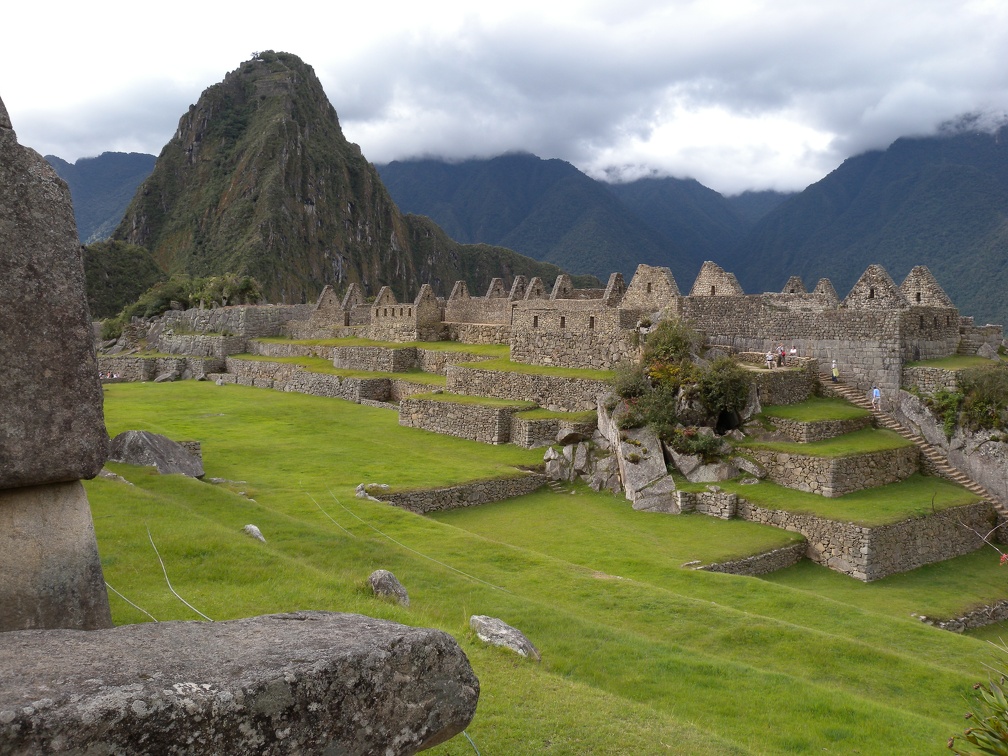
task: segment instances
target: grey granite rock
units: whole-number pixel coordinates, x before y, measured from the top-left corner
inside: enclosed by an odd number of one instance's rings
[[[473,615],[470,619],[470,626],[480,640],[489,644],[509,649],[524,657],[531,658],[537,661],[541,661],[541,654],[521,631],[496,618],[483,615]]]
[[[93,478],[103,466],[108,445],[91,323],[86,301],[81,251],[68,188],[39,153],[19,145],[4,106],[0,103],[0,330],[0,362],[3,366],[3,388],[0,399],[0,489]]]
[[[136,430],[122,432],[112,440],[109,455],[110,460],[123,463],[145,466],[155,466],[161,474],[181,474],[202,479],[204,471],[201,459],[176,442],[162,435],[149,432]]]
[[[368,581],[370,587],[373,593],[378,596],[387,597],[391,598],[401,605],[408,607],[410,604],[407,591],[393,573],[387,570],[381,569],[375,571],[369,576]]]
[[[451,636],[437,630],[410,627],[357,615],[316,612],[299,612],[214,623],[172,622],[126,626],[100,631],[19,631],[5,634],[0,649],[0,753],[27,754],[59,752],[99,754],[278,754],[301,753],[362,754],[411,754],[449,739],[467,726],[475,712],[480,687],[465,655]]]

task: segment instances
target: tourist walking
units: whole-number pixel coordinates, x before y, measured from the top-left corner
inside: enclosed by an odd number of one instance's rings
[[[832,382],[837,383],[839,380],[839,373],[837,363],[835,359],[832,362],[831,374],[831,378]]]
[[[778,345],[777,352],[777,367],[783,367],[784,365],[785,349],[782,343]]]
[[[872,397],[871,401],[873,410],[877,410],[881,411],[881,395],[880,391],[877,386],[872,386]]]
[[[767,351],[765,357],[767,369],[772,369],[774,364],[774,359],[772,351]]]

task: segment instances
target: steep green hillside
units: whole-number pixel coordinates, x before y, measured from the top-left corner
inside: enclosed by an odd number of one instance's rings
[[[1003,296],[1008,283],[1008,126],[993,134],[966,132],[947,136],[897,140],[885,151],[868,153],[846,160],[839,168],[766,216],[734,250],[724,267],[734,270],[746,291],[779,290],[790,275],[799,274],[810,287],[822,276],[829,277],[842,298],[869,264],[882,263],[898,284],[914,265],[926,264],[963,313],[975,316],[979,322],[1008,322],[1008,301]]]
[[[122,242],[108,241],[94,243],[84,247],[84,264],[87,300],[92,318],[106,318],[114,316],[127,305],[133,302],[153,285],[167,277],[144,248]]]
[[[44,156],[70,188],[79,237],[84,244],[107,239],[120,222],[126,209],[140,184],[152,171],[156,158],[152,155],[137,153],[126,153],[106,152],[97,157],[78,159],[74,165],[52,155]]]
[[[428,215],[458,241],[499,244],[575,272],[592,274],[603,280],[614,270],[630,276],[640,262],[668,266],[678,275],[695,273],[700,264],[682,244],[643,224],[606,186],[590,178],[562,160],[544,160],[530,154],[509,154],[486,160],[473,160],[452,164],[436,160],[398,161],[379,167],[382,178],[399,207],[407,212]]]
[[[539,275],[551,281],[560,271],[511,254],[495,263],[492,250],[477,252],[478,261],[469,263],[470,250],[445,238],[415,248],[414,241],[432,232],[429,227],[403,218],[358,146],[345,140],[337,116],[312,69],[292,54],[268,52],[258,54],[206,91],[181,119],[175,135],[162,151],[152,174],[139,188],[113,238],[147,248],[163,271],[203,276],[227,272],[252,276],[262,283],[267,300],[278,302],[312,302],[326,283],[340,289],[355,281],[373,295],[381,285],[390,285],[398,296],[413,296],[432,273],[450,285],[464,270],[479,269],[485,278],[467,281],[476,291],[488,285],[490,276]]]

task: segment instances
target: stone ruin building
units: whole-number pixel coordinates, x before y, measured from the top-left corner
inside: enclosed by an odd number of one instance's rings
[[[314,306],[250,306],[166,313],[165,329],[236,334],[245,337],[286,335],[297,339],[357,336],[392,342],[451,340],[460,342],[509,344],[511,361],[537,365],[606,369],[636,358],[644,324],[672,315],[685,319],[705,335],[708,344],[719,346],[730,353],[765,352],[780,344],[826,367],[836,359],[844,381],[865,389],[877,384],[884,392],[899,389],[904,362],[975,353],[985,345],[996,350],[1004,338],[1001,325],[976,326],[971,318],[962,316],[926,267],[914,267],[898,287],[881,265],[870,265],[843,300],[824,277],[809,291],[798,276],[791,277],[780,292],[745,294],[734,275],[707,261],[688,292],[683,294],[669,268],[640,265],[628,285],[619,272],[611,275],[604,289],[576,289],[567,275],[558,276],[551,290],[538,278],[516,277],[509,289],[496,277],[482,296],[472,296],[464,282],[457,281],[447,299],[438,299],[426,284],[413,301],[399,302],[387,286],[369,303],[358,285],[351,284],[341,299],[327,286]]]

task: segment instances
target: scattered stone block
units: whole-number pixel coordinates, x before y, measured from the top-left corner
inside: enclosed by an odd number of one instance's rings
[[[410,604],[407,591],[393,573],[387,570],[381,569],[375,571],[369,576],[368,581],[370,587],[373,593],[378,596],[391,598],[398,602],[400,605],[408,607]]]
[[[537,661],[541,661],[541,654],[522,632],[498,619],[483,615],[473,615],[470,619],[470,628],[476,633],[478,638],[485,643],[509,649],[522,656]]]
[[[251,537],[264,543],[266,542],[266,540],[258,527],[253,524],[247,524],[242,531]]]
[[[86,633],[71,631],[19,631],[6,634],[0,647],[0,746],[5,753],[227,753],[288,754],[292,753],[411,754],[443,742],[464,730],[475,713],[480,685],[458,643],[443,631],[410,627],[358,615],[317,612],[297,612],[221,622],[168,622],[133,625]]]
[[[180,474],[201,479],[204,475],[202,460],[180,444],[162,435],[149,432],[136,430],[122,432],[112,440],[109,457],[111,461],[144,466],[155,466],[160,474]]]

